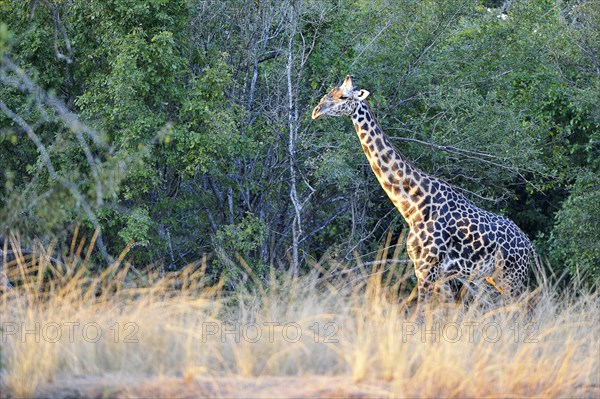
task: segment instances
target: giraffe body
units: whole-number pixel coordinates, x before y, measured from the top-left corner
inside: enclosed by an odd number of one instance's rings
[[[361,142],[363,150],[379,182],[389,197],[408,223],[410,230],[407,240],[407,251],[414,265],[418,283],[418,296],[419,306],[427,302],[436,289],[450,296],[449,279],[457,278],[477,286],[486,280],[494,283],[498,291],[511,297],[517,296],[523,291],[533,249],[527,236],[509,219],[481,209],[476,206],[442,179],[427,174],[412,165],[392,144],[379,125],[367,102],[368,91],[353,88],[351,78],[347,76],[342,86],[334,89],[322,99],[313,112],[313,119],[323,115],[350,116]]]

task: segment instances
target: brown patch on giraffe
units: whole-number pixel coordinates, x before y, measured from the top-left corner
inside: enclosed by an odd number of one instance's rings
[[[381,177],[382,176],[382,172],[380,168],[374,163],[371,164],[371,165],[374,172],[377,176],[377,177]]]
[[[362,144],[363,151],[364,151],[368,158],[369,156],[370,158],[370,151],[368,147],[366,146],[368,145]]]
[[[402,181],[402,188],[404,192],[408,194],[410,190],[411,187],[409,182],[406,179]]]
[[[410,188],[409,195],[412,197],[420,197],[423,195],[423,191],[422,191],[420,186],[416,185],[412,186],[411,184],[411,190]]]

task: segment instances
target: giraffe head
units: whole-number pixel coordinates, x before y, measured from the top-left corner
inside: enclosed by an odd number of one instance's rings
[[[342,85],[331,90],[328,94],[323,97],[319,103],[314,109],[312,113],[312,119],[315,119],[322,115],[341,116],[351,116],[359,103],[367,98],[370,93],[366,90],[353,88],[352,79],[350,75],[347,75]]]

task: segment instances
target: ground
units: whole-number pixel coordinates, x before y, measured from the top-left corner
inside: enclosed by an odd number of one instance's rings
[[[121,398],[185,398],[208,397],[280,398],[360,398],[389,397],[391,383],[374,381],[354,383],[347,377],[309,376],[243,378],[245,377],[223,377],[217,378],[203,377],[190,379],[178,378],[124,378],[116,376],[105,376],[103,377],[83,377],[66,381],[57,380],[39,389],[36,393],[36,397],[43,398]]]

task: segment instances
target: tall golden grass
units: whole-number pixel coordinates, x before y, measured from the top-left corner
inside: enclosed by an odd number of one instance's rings
[[[15,259],[3,261],[3,270],[13,287],[0,287],[1,334],[0,361],[1,397],[46,396],[45,387],[58,380],[66,388],[83,376],[159,379],[178,378],[184,383],[198,381],[229,381],[276,376],[297,377],[309,384],[319,375],[354,383],[367,382],[381,384],[377,396],[402,397],[598,397],[600,393],[600,301],[596,293],[574,292],[560,294],[543,284],[517,304],[504,304],[492,290],[486,290],[468,305],[440,304],[430,310],[423,325],[414,322],[406,289],[411,270],[401,271],[389,262],[387,249],[381,249],[369,265],[357,262],[340,263],[330,259],[311,263],[312,272],[296,279],[284,272],[262,280],[253,274],[242,258],[236,261],[249,272],[246,286],[237,292],[226,292],[221,281],[208,283],[205,259],[176,273],[137,270],[120,258],[97,276],[90,271],[91,244],[74,238],[71,253],[58,263],[52,258],[53,248],[37,245],[31,256],[21,253],[17,238],[11,244]],[[282,396],[287,388],[274,385],[271,396]],[[198,396],[219,394],[197,391]],[[342,389],[335,396],[351,395]]]

